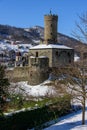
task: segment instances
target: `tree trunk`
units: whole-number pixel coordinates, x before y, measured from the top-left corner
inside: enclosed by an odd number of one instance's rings
[[[82,112],[82,125],[86,124],[85,123],[85,97],[83,97],[83,101]]]

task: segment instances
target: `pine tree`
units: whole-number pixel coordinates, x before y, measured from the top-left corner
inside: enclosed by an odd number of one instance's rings
[[[0,65],[0,114],[3,113],[4,107],[5,106],[8,93],[8,90],[9,82],[5,75],[5,68],[4,67]]]

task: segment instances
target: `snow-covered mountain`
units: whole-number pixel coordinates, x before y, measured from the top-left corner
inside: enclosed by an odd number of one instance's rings
[[[20,47],[20,51],[28,51],[30,46],[32,46],[40,43],[40,41],[44,39],[44,28],[39,26],[35,26],[30,28],[19,28],[6,25],[0,25],[0,48],[1,52],[3,50],[13,50],[17,51],[18,46],[20,46],[19,49]],[[75,39],[60,33],[58,33],[58,42],[70,47],[74,48],[78,55],[81,51],[83,51],[87,52],[87,45],[85,44],[80,43],[80,42]]]

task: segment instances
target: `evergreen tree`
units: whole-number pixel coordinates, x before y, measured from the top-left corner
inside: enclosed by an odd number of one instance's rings
[[[8,90],[9,82],[5,75],[5,68],[4,67],[0,65],[0,114],[3,113],[4,107],[5,106],[8,93]]]

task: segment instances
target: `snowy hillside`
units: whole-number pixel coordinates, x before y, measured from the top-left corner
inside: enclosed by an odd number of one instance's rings
[[[12,41],[10,40],[17,41],[22,41],[24,45],[25,44],[30,44],[35,45],[41,41],[39,40],[43,40],[44,38],[44,28],[39,26],[30,27],[26,28],[19,28],[6,25],[0,25],[0,40],[2,40],[6,39]],[[75,49],[76,52],[80,52],[80,51],[83,47],[84,51],[87,51],[87,45],[85,44],[81,44],[80,42],[73,38],[65,35],[66,34],[62,34],[58,32],[58,43],[61,43],[65,45]]]
[[[33,45],[29,44],[22,44],[24,43],[17,44],[13,44],[13,41],[10,42],[12,43],[8,43],[4,41],[0,41],[0,50],[4,51],[7,50],[8,52],[12,50],[16,51],[14,52],[18,51],[23,52],[24,51],[25,52],[29,52],[29,48]]]

